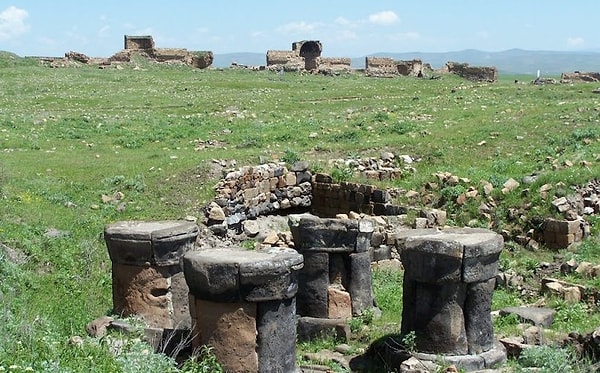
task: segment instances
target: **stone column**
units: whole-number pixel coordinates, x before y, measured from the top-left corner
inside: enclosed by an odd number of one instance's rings
[[[347,318],[358,315],[374,308],[370,264],[370,241],[374,229],[373,222],[367,219],[360,220],[321,218],[311,215],[290,216],[289,223],[296,249],[304,255],[305,265],[300,274],[300,288],[297,298],[299,315],[318,318]]]
[[[454,356],[483,354],[494,349],[494,341],[491,317],[491,302],[495,279],[498,269],[498,259],[503,246],[502,236],[484,229],[456,228],[439,231],[435,229],[415,232],[414,236],[408,235],[404,240],[401,256],[405,272],[404,276],[403,309],[401,330],[403,335],[415,331],[417,350],[424,353]],[[466,358],[472,368],[482,368],[498,354],[480,358]]]
[[[198,235],[198,229],[196,223],[185,221],[157,221],[153,222],[133,221],[123,221],[105,226],[104,237],[112,263],[113,295],[113,308],[115,313],[123,316],[140,315],[150,328],[173,329],[189,329],[191,325],[188,307],[187,286],[184,278],[180,261],[184,253],[192,248]]]
[[[296,293],[298,289],[297,273],[303,266],[303,257],[294,250],[286,248],[273,248],[266,250],[248,251],[237,247],[187,252],[183,259],[185,278],[190,291],[189,299],[193,325],[195,324],[193,346],[210,345],[219,362],[227,372],[296,372],[295,354],[296,338]]]

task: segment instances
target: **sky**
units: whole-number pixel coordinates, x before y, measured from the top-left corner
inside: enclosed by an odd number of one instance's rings
[[[454,0],[420,0],[416,1],[384,0],[304,0],[298,1],[274,0],[210,0],[162,0],[0,0],[0,49],[24,56],[60,56],[69,51],[77,51],[93,57],[108,57],[122,49],[124,35],[152,35],[157,48],[186,48],[190,50],[209,50],[217,54],[240,52],[264,53],[268,50],[291,50],[292,41],[319,40],[323,46],[323,57],[359,57],[384,52],[446,52],[473,49],[492,52],[514,49],[566,51],[589,50],[600,51],[600,41],[597,24],[597,15],[600,5],[596,0]]]

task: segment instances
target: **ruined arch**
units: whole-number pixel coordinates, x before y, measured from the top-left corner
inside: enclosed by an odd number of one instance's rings
[[[318,59],[321,55],[322,49],[322,44],[318,41],[302,41],[293,44],[293,50],[297,50],[299,55],[304,58],[305,62],[305,70],[313,70],[317,69],[318,65]]]

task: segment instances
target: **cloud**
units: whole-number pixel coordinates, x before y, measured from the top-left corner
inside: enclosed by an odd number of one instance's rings
[[[570,37],[568,38],[567,39],[567,44],[572,47],[580,47],[584,45],[585,44],[585,40],[581,37]]]
[[[395,23],[399,21],[400,19],[398,15],[395,12],[391,11],[381,11],[383,12],[376,13],[369,15],[368,19],[370,23],[381,25],[390,25]]]
[[[10,6],[2,11],[0,14],[0,40],[7,40],[18,37],[18,36],[27,32],[31,27],[24,21],[28,18],[28,13],[25,9],[20,9],[14,6]]]
[[[317,29],[318,25],[314,23],[309,23],[302,21],[300,22],[291,22],[284,25],[278,27],[277,30],[279,32],[291,34],[306,33],[311,33]]]

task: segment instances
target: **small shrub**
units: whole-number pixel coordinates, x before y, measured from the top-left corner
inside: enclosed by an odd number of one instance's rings
[[[289,165],[292,165],[297,162],[301,160],[299,154],[292,150],[287,149],[281,158],[281,162],[282,161]]]
[[[331,175],[332,178],[335,183],[339,183],[345,181],[349,181],[352,177],[354,173],[354,171],[352,167],[348,166],[337,166],[332,170]]]
[[[211,347],[205,345],[201,347],[201,348],[198,354],[189,359],[185,361],[180,370],[181,372],[186,373],[225,373],[222,367],[217,360],[216,357],[212,351]]]
[[[518,362],[522,367],[533,368],[540,368],[539,372],[546,372],[551,373],[560,372],[567,372],[572,371],[573,365],[572,366],[573,357],[567,350],[550,346],[538,346],[530,348],[524,349],[519,356]]]

